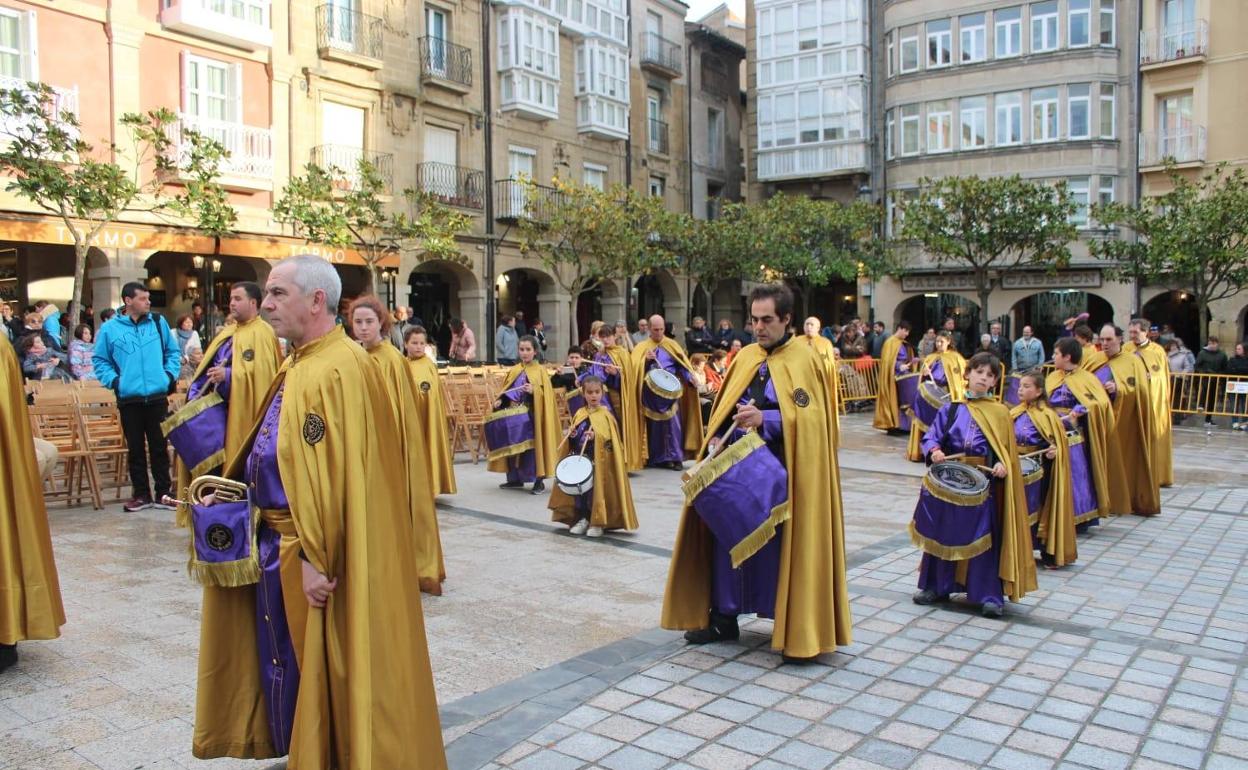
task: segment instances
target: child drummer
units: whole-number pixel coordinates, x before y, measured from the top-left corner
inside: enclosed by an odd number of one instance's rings
[[[1008,407],[994,400],[992,392],[999,374],[999,360],[990,353],[978,353],[968,362],[966,403],[943,404],[921,442],[922,455],[929,464],[955,460],[981,468],[989,479],[988,503],[977,508],[989,521],[971,521],[966,508],[938,498],[924,486],[910,529],[912,539],[923,552],[914,602],[923,605],[946,601],[953,592],[966,592],[969,601],[980,605],[985,617],[1002,617],[1005,597],[1017,602],[1027,591],[1036,589],[1036,574],[1024,490],[1014,432]],[[967,530],[965,537],[957,537],[959,530]]]
[[[625,464],[624,449],[616,421],[605,405],[605,384],[598,376],[590,374],[581,378],[580,385],[586,404],[572,418],[572,424],[563,457],[580,454],[593,459],[593,487],[584,494],[572,496],[562,491],[557,484],[553,488],[548,506],[552,512],[552,520],[569,525],[571,534],[599,537],[608,529],[634,530],[639,527]]]
[[[1017,392],[1021,403],[1011,409],[1016,440],[1020,454],[1044,457],[1045,474],[1040,487],[1040,499],[1033,502],[1029,488],[1028,505],[1036,519],[1033,529],[1033,540],[1041,555],[1042,563],[1046,569],[1055,569],[1076,561],[1077,554],[1070,454],[1066,439],[1066,432],[1060,415],[1047,405],[1044,374],[1037,368],[1020,375]]]
[[[518,349],[520,362],[511,368],[506,375],[501,394],[494,404],[496,410],[525,406],[533,423],[532,447],[520,453],[490,461],[488,467],[490,471],[506,473],[507,480],[499,487],[505,489],[522,488],[525,483],[532,483],[531,494],[539,494],[545,491],[544,478],[554,473],[559,430],[557,409],[551,380],[544,366],[536,361],[537,340],[528,334],[519,340]]]

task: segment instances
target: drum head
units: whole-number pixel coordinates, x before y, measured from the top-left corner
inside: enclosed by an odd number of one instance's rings
[[[681,384],[680,380],[677,376],[666,370],[658,368],[654,368],[649,371],[646,376],[649,384],[658,392],[662,395],[670,395],[674,394],[678,396],[681,390]]]
[[[589,457],[580,455],[570,455],[559,462],[556,468],[555,476],[559,483],[576,486],[583,483],[593,477],[593,462]]]
[[[988,479],[984,474],[975,468],[966,464],[957,462],[940,462],[932,465],[929,471],[930,476],[942,487],[954,493],[967,496],[981,494],[988,489]]]
[[[1042,471],[1043,467],[1040,461],[1034,457],[1024,457],[1020,459],[1022,476],[1030,476]]]
[[[938,384],[933,380],[928,379],[921,383],[919,387],[920,392],[926,402],[937,408],[945,403],[950,402],[950,395],[947,388]]]

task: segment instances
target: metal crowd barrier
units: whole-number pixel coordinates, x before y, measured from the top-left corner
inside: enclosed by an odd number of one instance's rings
[[[1178,414],[1202,414],[1215,417],[1248,418],[1248,379],[1242,376],[1198,373],[1171,373],[1171,399],[1172,412]]]

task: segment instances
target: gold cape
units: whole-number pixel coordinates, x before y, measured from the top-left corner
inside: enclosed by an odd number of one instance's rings
[[[1081,360],[1079,365],[1081,369],[1093,373],[1108,361],[1107,356],[1093,344],[1083,345]]]
[[[226,325],[210,343],[191,381],[197,379],[209,369],[217,352],[227,339],[234,339],[231,355],[231,373],[225,442],[220,458],[214,465],[221,466],[236,454],[259,416],[259,410],[268,389],[282,363],[281,347],[276,334],[266,320],[258,316],[243,324],[232,322]],[[175,457],[175,495],[185,501],[186,491],[192,479],[190,471],[179,457]],[[175,524],[180,527],[189,527],[189,511],[185,505],[179,505],[175,514]],[[206,473],[217,472],[214,467]]]
[[[1132,342],[1125,345],[1122,352],[1137,354],[1145,365],[1148,375],[1147,391],[1151,406],[1151,421],[1154,441],[1152,455],[1154,477],[1160,486],[1169,488],[1173,483],[1171,393],[1169,361],[1164,349],[1158,344],[1153,342],[1141,347]]]
[[[619,424],[626,468],[632,472],[644,468],[647,449],[644,420],[639,403],[640,392],[638,387],[639,373],[630,352],[622,346],[613,344],[606,347],[604,351],[619,370],[620,388],[618,394],[608,390]]]
[[[0,644],[15,644],[20,641],[57,638],[65,617],[51,540],[48,519],[26,404],[21,371],[15,352],[7,342],[0,342],[0,492]]]
[[[833,400],[833,411],[836,416],[834,423],[835,434],[834,439],[839,447],[839,427],[840,401],[838,365],[833,346],[830,340],[817,333],[813,338],[805,335],[800,336],[821,360],[828,371],[831,383],[830,394]]]
[[[845,571],[844,533],[830,381],[824,365],[808,346],[788,341],[769,353],[755,343],[738,352],[713,405],[708,436],[714,436],[735,412],[736,405],[763,363],[767,364],[780,404],[788,482],[790,519],[782,529],[772,647],[794,657],[810,657],[852,643],[852,623]],[[686,503],[682,511],[666,587],[661,625],[670,629],[695,629],[707,626],[711,599],[711,561],[714,538],[695,511]]]
[[[1038,536],[1042,544],[1042,550],[1052,556],[1056,566],[1063,566],[1077,560],[1073,490],[1069,450],[1065,435],[1065,428],[1059,415],[1040,398],[1030,404],[1020,404],[1010,409],[1011,416],[1015,421],[1025,412],[1042,437],[1057,450],[1056,457],[1045,465],[1047,493],[1038,516]]]
[[[1151,404],[1148,399],[1148,371],[1140,356],[1122,352],[1107,360],[1117,387],[1114,401],[1115,427],[1111,437],[1112,449],[1111,454],[1118,462],[1121,472],[1117,479],[1111,478],[1111,497],[1114,513],[1132,513],[1146,516],[1160,513],[1161,508],[1159,484],[1154,474],[1152,455],[1154,444]]]
[[[434,494],[457,494],[444,397],[440,377],[436,363],[429,354],[420,358],[407,360],[416,388],[416,404],[423,421],[424,433],[423,437],[427,451]]]
[[[877,393],[873,423],[874,428],[882,430],[896,430],[899,426],[902,405],[898,403],[895,368],[898,355],[904,342],[894,334],[885,341],[882,347],[878,364]]]
[[[689,381],[681,377],[682,393],[679,403],[680,416],[686,459],[691,459],[696,455],[703,440],[703,426],[701,406],[696,387]],[[684,350],[672,339],[664,337],[661,344],[656,344],[649,336],[634,348],[632,355],[637,374],[637,395],[640,414],[642,388],[645,388],[645,376],[647,369],[646,354],[660,346],[670,355],[678,366],[692,373],[692,365]],[[645,418],[643,413],[642,418],[642,443],[648,448]]]
[[[637,530],[639,526],[625,464],[622,442],[612,413],[603,407],[594,408],[582,407],[572,418],[573,429],[587,419],[595,435],[593,456],[594,474],[589,525],[609,529]],[[552,489],[548,505],[554,521],[571,524],[576,522],[575,499],[564,492],[555,484]],[[580,447],[573,447],[569,440],[560,459],[579,452]]]
[[[1045,390],[1050,396],[1061,384],[1066,384],[1079,402],[1087,411],[1087,430],[1084,439],[1089,448],[1090,462],[1098,505],[1097,514],[1086,514],[1075,523],[1082,523],[1098,516],[1111,516],[1112,506],[1109,453],[1110,449],[1110,436],[1114,428],[1114,414],[1108,395],[1099,379],[1089,372],[1076,368],[1069,373],[1056,368],[1046,377]]]
[[[300,672],[300,682],[289,759],[292,769],[385,770],[408,767],[419,757],[421,770],[447,768],[431,672],[419,592],[403,589],[418,582],[402,457],[394,451],[402,437],[376,363],[339,328],[301,347],[285,362],[261,409],[263,415],[282,381],[285,385],[279,424],[278,462],[282,483],[291,505],[281,546],[282,587]],[[268,758],[273,756],[256,656],[256,586],[221,590],[233,601],[203,608],[199,684],[193,748],[196,757]],[[314,568],[340,581],[323,609],[310,608],[302,592],[300,550]],[[227,470],[230,478],[241,479],[259,421]]]
[[[1003,491],[997,508],[1001,519],[1001,534],[999,576],[1003,582],[1003,593],[1012,601],[1018,602],[1027,592],[1037,590],[1035,563],[1020,464],[1009,407],[988,397],[966,400],[966,406],[1000,461],[1006,464],[1008,473],[1003,481]],[[965,560],[958,569],[959,580],[964,580]]]
[[[513,366],[506,375],[502,388],[505,392],[523,371],[533,387],[532,400],[532,415],[534,426],[534,450],[536,465],[536,476],[540,479],[552,476],[558,461],[557,452],[561,437],[559,420],[553,386],[548,373],[544,366],[535,361],[527,365],[520,363]],[[489,471],[507,473],[509,458],[505,457],[489,461],[487,467]]]
[[[441,585],[446,576],[435,505],[435,491],[431,481],[431,447],[426,441],[426,413],[419,408],[419,391],[405,357],[386,339],[367,350],[370,358],[377,363],[385,386],[396,414],[396,422],[402,435],[401,444],[405,466],[409,509],[413,526],[420,591],[434,595],[442,595]]]
[[[964,402],[966,389],[965,371],[967,362],[961,354],[953,350],[948,350],[943,353],[932,353],[924,358],[922,366],[930,367],[935,361],[940,360],[944,369],[950,395],[950,402]],[[907,453],[908,459],[913,462],[921,462],[925,459],[920,445],[928,426],[923,426],[915,416],[912,421]]]

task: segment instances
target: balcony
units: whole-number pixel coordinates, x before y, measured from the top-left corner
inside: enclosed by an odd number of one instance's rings
[[[628,118],[628,104],[592,94],[587,94],[577,97],[577,122],[578,132],[603,139],[615,141],[629,139]]]
[[[331,4],[319,6],[316,11],[318,49],[319,57],[378,70],[382,65],[383,37],[383,19]]]
[[[513,223],[522,219],[543,223],[548,222],[561,198],[561,194],[554,188],[540,185],[534,185],[518,179],[509,178],[495,181],[495,217],[500,221]]]
[[[1180,165],[1187,164],[1203,164],[1206,158],[1206,129],[1202,126],[1190,126],[1183,130],[1171,132],[1143,133],[1139,134],[1139,157],[1141,170],[1158,170],[1170,161]]]
[[[426,162],[417,165],[417,182],[419,190],[432,196],[444,204],[461,208],[482,209],[484,202],[484,172],[438,162]]]
[[[1145,68],[1157,68],[1164,65],[1206,59],[1208,47],[1208,22],[1202,19],[1168,26],[1160,29],[1145,30],[1140,33],[1140,67]]]
[[[682,48],[680,44],[666,39],[655,33],[648,33],[644,36],[640,63],[643,68],[648,68],[658,74],[674,78],[680,77],[683,72],[682,61]]]
[[[373,152],[356,147],[341,145],[320,145],[312,149],[310,162],[331,173],[335,179],[335,185],[341,190],[346,191],[359,189],[363,178],[361,162],[369,164],[374,172],[381,178],[384,194],[390,195],[393,185],[393,154]]]
[[[655,153],[665,155],[669,154],[669,128],[668,124],[662,121],[650,118],[647,122],[647,150],[651,153]]]
[[[166,126],[166,134],[171,141],[178,169],[186,168],[192,147],[187,132],[194,131],[221,144],[229,154],[220,164],[220,183],[229,189],[272,190],[274,167],[272,129],[212,120],[186,114],[179,114],[178,120]]]
[[[824,144],[766,149],[758,150],[758,179],[763,181],[844,175],[866,172],[868,165],[867,145],[861,141],[852,143]]]
[[[270,2],[266,0],[166,0],[167,4],[160,10],[160,22],[165,28],[251,51],[272,47],[273,37],[270,18]]]
[[[422,81],[434,83],[460,93],[469,93],[473,84],[472,71],[472,53],[469,48],[451,43],[440,38],[426,36],[419,39],[420,58]]]

